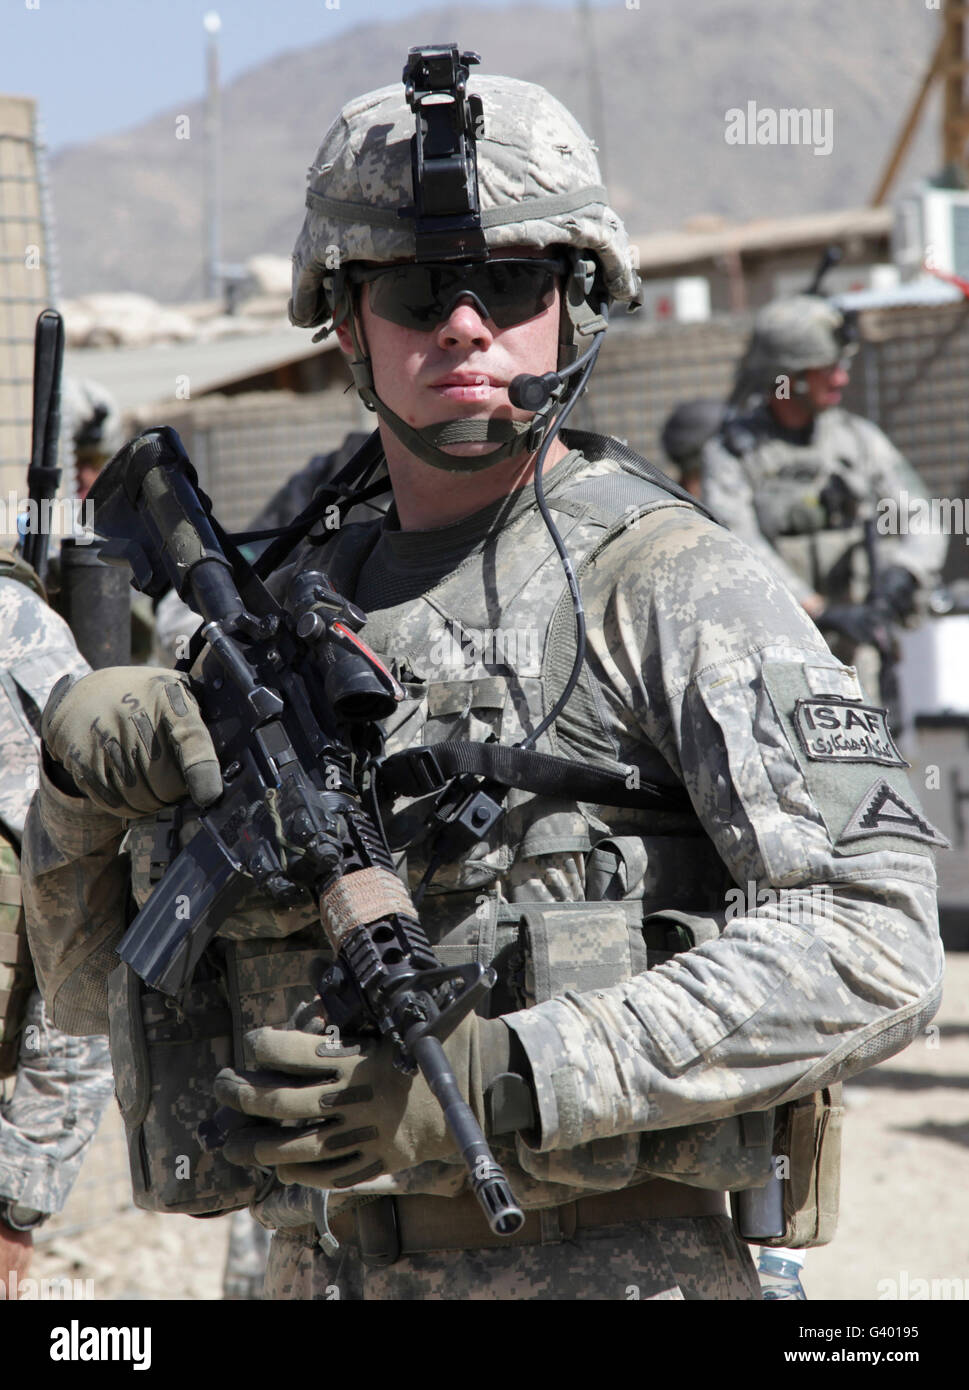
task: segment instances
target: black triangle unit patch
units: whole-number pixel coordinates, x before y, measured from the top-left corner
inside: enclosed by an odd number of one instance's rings
[[[910,802],[884,779],[880,778],[871,785],[851,815],[837,843],[861,839],[874,834],[898,835],[917,839],[944,848],[951,848],[949,842],[935,827],[930,824]]]

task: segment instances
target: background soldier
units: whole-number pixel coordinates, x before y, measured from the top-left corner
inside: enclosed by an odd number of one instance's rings
[[[61,402],[62,434],[71,442],[77,479],[76,496],[83,500],[101,470],[123,443],[120,412],[114,397],[97,382],[89,379],[67,377],[64,381]]]
[[[901,528],[902,534],[879,534],[876,521],[888,502],[896,505],[895,516],[907,513],[907,501],[927,496],[916,472],[875,425],[839,407],[854,351],[850,324],[836,307],[811,294],[772,303],[758,314],[732,396],[735,405],[718,434],[703,447],[702,499],[785,583],[828,636],[835,654],[857,667],[865,690],[878,693],[880,676],[896,659],[892,624],[913,623],[944,562],[947,538]],[[887,679],[880,690],[884,702],[895,702]]]
[[[322,141],[295,254],[291,316],[301,326],[335,325],[359,392],[378,417],[396,504],[385,520],[346,527],[305,547],[273,586],[307,565],[327,572],[368,614],[367,639],[405,686],[405,699],[383,724],[389,754],[455,739],[470,754],[501,741],[518,770],[501,819],[459,855],[438,853],[437,796],[393,797],[386,829],[424,925],[448,961],[496,961],[489,1016],[467,1015],[444,1049],[526,1211],[525,1226],[511,1239],[491,1234],[429,1088],[393,1068],[388,1042],[356,1044],[327,1035],[306,981],[313,962],[329,950],[311,908],[282,911],[255,892],[225,919],[212,965],[225,952],[237,1018],[262,1025],[214,1089],[218,1099],[257,1121],[229,1136],[224,1153],[237,1167],[238,1193],[257,1187],[260,1212],[280,1222],[288,1204],[301,1224],[276,1234],[269,1289],[278,1296],[347,1298],[759,1298],[755,1269],[725,1211],[724,1190],[762,1188],[771,1171],[773,1107],[814,1093],[904,1047],[938,1008],[941,956],[930,848],[940,840],[921,815],[902,771],[901,757],[836,764],[798,729],[821,708],[869,719],[856,679],[832,655],[787,590],[741,544],[613,439],[555,430],[583,375],[565,376],[611,303],[637,295],[625,231],[607,204],[589,138],[543,88],[505,78],[470,78],[469,91],[481,97],[476,170],[426,222],[398,216],[423,190],[414,187],[410,140],[416,123],[397,86],[351,102]],[[55,1018],[81,1032],[104,1027],[105,982],[123,931],[130,867],[117,855],[127,821],[133,892],[142,904],[151,894],[153,814],[188,791],[207,806],[221,794],[215,751],[186,681],[171,674],[119,668],[58,689],[43,715],[47,760],[24,840],[32,944]],[[578,660],[570,590],[531,487],[541,446],[548,513],[565,533],[588,619],[585,659]],[[538,749],[570,762],[571,789],[542,777],[520,743],[531,732]],[[485,629],[536,636],[496,652],[464,640]],[[132,1007],[128,967],[110,976],[119,1027]],[[724,909],[727,884],[756,884],[760,896],[740,911]],[[151,1078],[155,1105],[185,1106]],[[192,1098],[200,1113],[211,1103],[198,1071]],[[263,1198],[265,1169],[288,1186]]]
[[[0,860],[3,870],[3,940],[10,944],[0,958],[0,996],[6,1007],[0,1030],[0,1076],[7,1080],[0,1112],[0,1278],[27,1277],[33,1231],[63,1208],[114,1088],[106,1036],[72,1037],[49,1024],[39,991],[34,988],[20,898],[19,849],[27,808],[38,783],[40,713],[54,684],[63,674],[84,675],[89,669],[64,621],[47,606],[45,590],[29,565],[13,552],[0,551],[0,741],[5,753],[0,782]],[[120,413],[112,396],[96,381],[67,377],[61,393],[61,452],[76,471],[76,496],[83,500],[98,473],[122,442]],[[56,581],[60,568],[55,556],[52,571]]]
[[[80,655],[65,623],[47,606],[39,580],[22,559],[8,551],[0,551],[0,744],[4,751],[0,778],[0,1014],[0,1082],[6,1077],[8,1093],[0,1105],[0,1279],[8,1283],[14,1269],[21,1280],[27,1275],[33,1231],[63,1207],[114,1087],[106,1036],[71,1037],[50,1025],[33,981],[21,906],[19,851],[27,808],[38,783],[40,713],[55,682],[65,674],[82,676],[90,669]]]

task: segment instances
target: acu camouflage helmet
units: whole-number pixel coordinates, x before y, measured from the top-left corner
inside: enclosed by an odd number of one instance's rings
[[[358,394],[416,457],[448,472],[476,472],[512,455],[534,451],[547,438],[579,378],[524,420],[498,417],[447,419],[417,429],[391,410],[376,391],[370,357],[359,333],[348,266],[361,262],[379,265],[418,259],[411,149],[416,119],[401,85],[371,92],[348,104],[327,133],[309,173],[308,212],[294,251],[290,319],[299,326],[320,326],[320,337],[345,320],[355,348],[350,367]],[[481,230],[488,253],[515,248],[564,250],[568,264],[562,295],[557,366],[560,371],[577,361],[579,335],[601,334],[606,328],[610,300],[638,302],[639,283],[623,224],[608,204],[592,143],[571,115],[541,87],[511,78],[468,76],[464,96],[475,101],[474,138]],[[459,457],[446,451],[449,445],[484,440],[497,446],[475,457]]]
[[[814,295],[801,295],[771,303],[757,314],[742,369],[752,388],[764,387],[781,374],[793,376],[810,369],[831,366],[848,355],[844,315],[831,304]]]
[[[121,413],[112,395],[96,381],[68,376],[63,383],[61,410],[62,428],[65,439],[69,440],[78,464],[86,463],[99,468],[119,450],[123,442]]]
[[[639,282],[623,223],[608,204],[593,145],[571,114],[540,86],[510,78],[484,76],[471,74],[467,90],[481,97],[484,115],[476,139],[481,218],[488,249],[564,246],[593,253],[598,262],[611,300],[638,302]],[[347,104],[325,136],[309,173],[307,214],[293,253],[293,291],[289,309],[292,323],[309,328],[326,324],[342,306],[334,303],[334,271],[351,262],[385,263],[416,258],[414,219],[399,216],[399,209],[413,206],[410,142],[416,125],[400,83],[363,95]]]
[[[681,403],[670,414],[664,424],[661,434],[661,441],[664,451],[671,461],[682,466],[693,466],[698,462],[700,453],[704,445],[719,429],[726,411],[726,404],[720,399],[703,398]]]

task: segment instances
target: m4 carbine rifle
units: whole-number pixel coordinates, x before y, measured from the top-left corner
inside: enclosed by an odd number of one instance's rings
[[[450,1133],[469,1168],[470,1183],[494,1232],[511,1236],[524,1218],[447,1061],[441,1042],[494,984],[495,972],[476,964],[445,968],[434,955],[408,892],[397,875],[364,777],[381,742],[375,721],[389,714],[403,694],[393,677],[356,634],[366,616],[336,593],[320,570],[297,574],[280,604],[223,536],[176,432],[164,427],[136,437],[107,467],[91,490],[102,557],[131,565],[135,587],[154,597],[171,585],[204,617],[201,674],[190,682],[219,757],[225,791],[200,817],[195,835],[174,859],[122,939],[118,955],[151,987],[174,997],[188,984],[200,957],[243,892],[254,885],[283,908],[313,899],[336,958],[318,985],[323,1011],[344,1037],[382,1035],[392,1040],[395,1066],[409,1075],[420,1069],[441,1104]],[[189,919],[177,909],[188,901]]]

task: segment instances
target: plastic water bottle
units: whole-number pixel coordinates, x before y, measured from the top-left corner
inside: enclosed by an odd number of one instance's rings
[[[777,1247],[762,1247],[757,1268],[764,1300],[808,1300],[801,1282],[800,1277],[804,1262],[804,1251]]]

